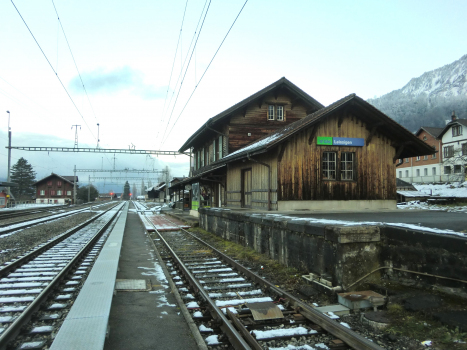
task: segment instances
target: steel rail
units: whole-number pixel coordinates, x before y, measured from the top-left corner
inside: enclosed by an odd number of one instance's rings
[[[43,252],[62,241],[73,234],[86,226],[96,220],[103,215],[114,208],[117,204],[104,212],[99,214],[94,217],[89,219],[83,223],[73,228],[72,228],[58,236],[44,245],[39,247],[35,249],[29,253],[14,261],[9,264],[4,266],[0,268],[0,278],[22,265],[33,259]]]
[[[231,323],[229,320],[217,306],[213,300],[209,296],[202,286],[191,273],[178,256],[173,250],[168,243],[156,229],[155,231],[173,258],[181,269],[182,273],[187,279],[197,295],[205,302],[206,306],[209,310],[214,320],[219,323],[219,328],[226,334],[233,347],[238,350],[250,350],[252,349]]]
[[[121,209],[121,207],[108,221],[108,222],[101,226],[95,235],[78,253],[65,267],[64,269],[57,274],[54,278],[31,303],[23,312],[0,336],[0,350],[6,350],[9,342],[13,340],[20,332],[22,327],[31,319],[34,313],[40,308],[42,303],[46,301],[50,294],[54,292],[58,285],[66,276],[83,256],[90,250],[113,221]]]
[[[48,207],[43,207],[20,210],[9,210],[0,212],[0,219],[8,218],[12,218],[20,216],[31,215],[36,213],[40,213],[55,209],[60,209],[67,208],[70,206],[68,205],[65,205],[61,206],[55,206],[53,209]]]
[[[308,319],[321,327],[344,342],[349,346],[357,350],[384,350],[383,348],[353,331],[345,327],[304,303],[290,294],[277,287],[273,284],[245,267],[206,242],[181,227],[179,229],[187,233],[197,240],[211,249],[219,255],[224,261],[237,269],[256,283],[264,286],[269,290],[279,296],[289,301],[291,306],[299,309],[300,313]]]

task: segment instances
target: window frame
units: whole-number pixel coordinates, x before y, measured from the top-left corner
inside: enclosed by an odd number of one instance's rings
[[[432,167],[432,176],[436,176],[436,167]]]
[[[277,105],[276,108],[276,120],[279,121],[284,121],[285,113],[284,114],[285,109],[283,105]]]
[[[275,105],[269,104],[268,107],[268,120],[275,120]]]
[[[329,181],[336,181],[337,179],[337,171],[338,173],[337,164],[337,153],[339,152],[331,151],[323,151],[322,154],[321,164],[322,170],[321,172],[322,176],[322,180]],[[329,172],[333,172],[334,173],[334,177],[332,178],[329,173]],[[333,159],[327,159],[329,155],[333,155]],[[330,169],[332,166],[329,165],[333,165],[334,169]],[[325,160],[325,156],[326,154],[326,158]]]
[[[356,166],[355,168],[356,162],[356,156],[355,152],[340,152],[339,163],[340,167],[339,172],[339,177],[340,181],[355,181],[356,179]],[[344,169],[345,165],[346,164],[351,164],[350,169]],[[349,172],[351,174],[351,178],[347,178],[346,173],[348,176]],[[349,155],[351,156],[351,160],[346,159]]]
[[[462,172],[462,165],[460,164],[455,164],[454,166],[453,173],[456,174],[461,174]]]
[[[444,158],[452,158],[454,155],[454,146],[452,145],[448,145],[450,146],[445,146],[443,149],[443,154]]]
[[[467,154],[467,143],[462,143],[461,146],[461,150],[462,156],[466,156]]]
[[[462,136],[463,129],[462,131],[462,125],[454,125],[452,128],[452,137]]]
[[[45,190],[40,190],[40,196],[45,196]]]
[[[444,173],[445,175],[449,175],[452,173],[452,169],[451,166],[444,166]],[[450,169],[447,171],[445,170]]]
[[[71,192],[73,191],[66,191],[66,195],[69,196],[71,196]]]

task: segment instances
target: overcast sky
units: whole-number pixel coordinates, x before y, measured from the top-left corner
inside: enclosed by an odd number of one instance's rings
[[[11,114],[10,124],[13,134],[12,146],[74,146],[75,132],[70,126],[79,124],[78,141],[80,147],[95,147],[97,143],[97,123],[100,123],[100,145],[104,148],[127,148],[133,144],[138,149],[178,150],[185,140],[208,119],[284,76],[326,106],[352,92],[365,99],[381,95],[402,87],[412,78],[457,60],[466,53],[467,1],[373,1],[301,1],[249,0],[208,70],[208,65],[245,2],[241,0],[175,0],[171,1],[73,0],[18,0],[0,2],[0,144],[7,145],[7,109]],[[35,166],[39,178],[53,172],[72,176],[73,167],[113,168],[112,155],[54,154],[13,150],[12,165],[22,156]],[[150,158],[143,156],[125,156],[119,155],[115,167],[144,168],[170,166],[174,176],[188,175],[187,156]],[[0,148],[0,178],[6,178],[7,150]],[[195,52],[190,48],[195,32],[198,38]],[[60,27],[54,4],[64,30]],[[39,44],[39,49],[27,26]]]

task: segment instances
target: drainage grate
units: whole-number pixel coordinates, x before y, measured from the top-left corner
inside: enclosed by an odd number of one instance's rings
[[[148,280],[128,279],[117,279],[116,282],[115,286],[115,290],[120,291],[147,291],[151,290],[151,283],[149,279]]]

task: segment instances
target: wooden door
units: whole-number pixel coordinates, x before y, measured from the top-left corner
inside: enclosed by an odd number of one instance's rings
[[[250,168],[242,170],[242,207],[247,208],[251,208],[252,190],[252,169]]]

